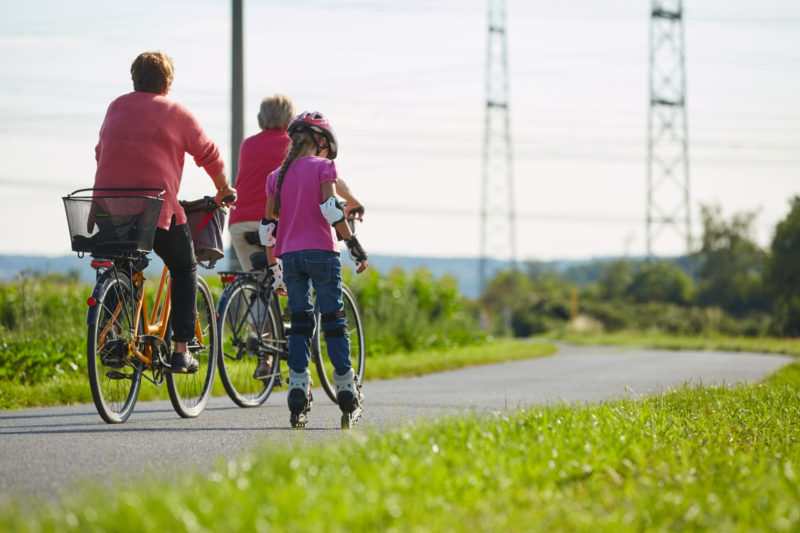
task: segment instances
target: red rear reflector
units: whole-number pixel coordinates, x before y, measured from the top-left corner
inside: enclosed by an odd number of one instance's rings
[[[111,261],[105,260],[95,260],[91,261],[91,267],[94,268],[110,268],[112,264]]]
[[[215,320],[217,320],[218,322],[219,317],[219,313],[215,313]]]
[[[93,307],[96,306],[96,299],[93,297],[89,297],[87,300],[87,304],[89,307]]]
[[[223,275],[221,278],[222,283],[231,283],[235,281],[236,279],[236,277],[235,276],[231,276]]]

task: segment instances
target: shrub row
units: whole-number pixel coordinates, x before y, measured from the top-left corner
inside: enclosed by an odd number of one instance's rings
[[[12,283],[0,284],[0,379],[24,383],[38,383],[60,373],[83,371],[86,365],[86,300],[92,289],[91,285],[61,276],[23,273]],[[455,278],[447,277],[437,281],[427,270],[418,270],[409,274],[397,269],[384,276],[374,270],[357,277],[345,270],[346,281],[356,295],[362,315],[369,356],[434,348],[451,348],[482,342],[486,335],[478,329],[478,306],[460,295]],[[207,279],[216,301],[222,289],[218,277],[212,276]]]

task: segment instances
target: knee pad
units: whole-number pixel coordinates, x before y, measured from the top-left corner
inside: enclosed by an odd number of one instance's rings
[[[313,313],[302,312],[300,313],[291,313],[291,326],[288,335],[302,335],[311,338],[313,335],[315,327],[315,318]]]
[[[342,326],[326,327],[326,325],[337,322],[341,318],[345,318],[346,316],[344,309],[341,310],[321,315],[322,325],[323,332],[326,340],[329,338],[344,337],[346,333],[346,323]]]

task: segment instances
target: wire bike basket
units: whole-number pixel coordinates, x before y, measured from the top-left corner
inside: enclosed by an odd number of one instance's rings
[[[165,190],[153,188],[89,188],[77,190],[62,198],[65,207],[71,242],[72,250],[79,253],[148,252],[152,250],[154,237],[163,201],[160,197]]]

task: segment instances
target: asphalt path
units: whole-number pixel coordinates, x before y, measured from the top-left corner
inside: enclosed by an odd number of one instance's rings
[[[239,409],[226,397],[213,398],[199,418],[181,419],[168,401],[140,402],[126,424],[105,425],[92,404],[52,408],[0,411],[0,499],[19,493],[52,498],[83,483],[110,482],[146,476],[167,477],[187,468],[210,471],[219,460],[231,459],[254,448],[310,444],[348,437],[339,427],[339,410],[318,387],[306,430],[292,430],[289,426],[285,391],[276,390],[261,408]],[[550,357],[474,367],[413,378],[373,381],[365,383],[365,414],[355,431],[392,429],[417,421],[455,414],[495,412],[542,404],[596,402],[611,399],[647,395],[685,384],[727,384],[756,381],[791,361],[790,357],[766,354],[648,350],[613,347],[560,346],[559,354]]]

